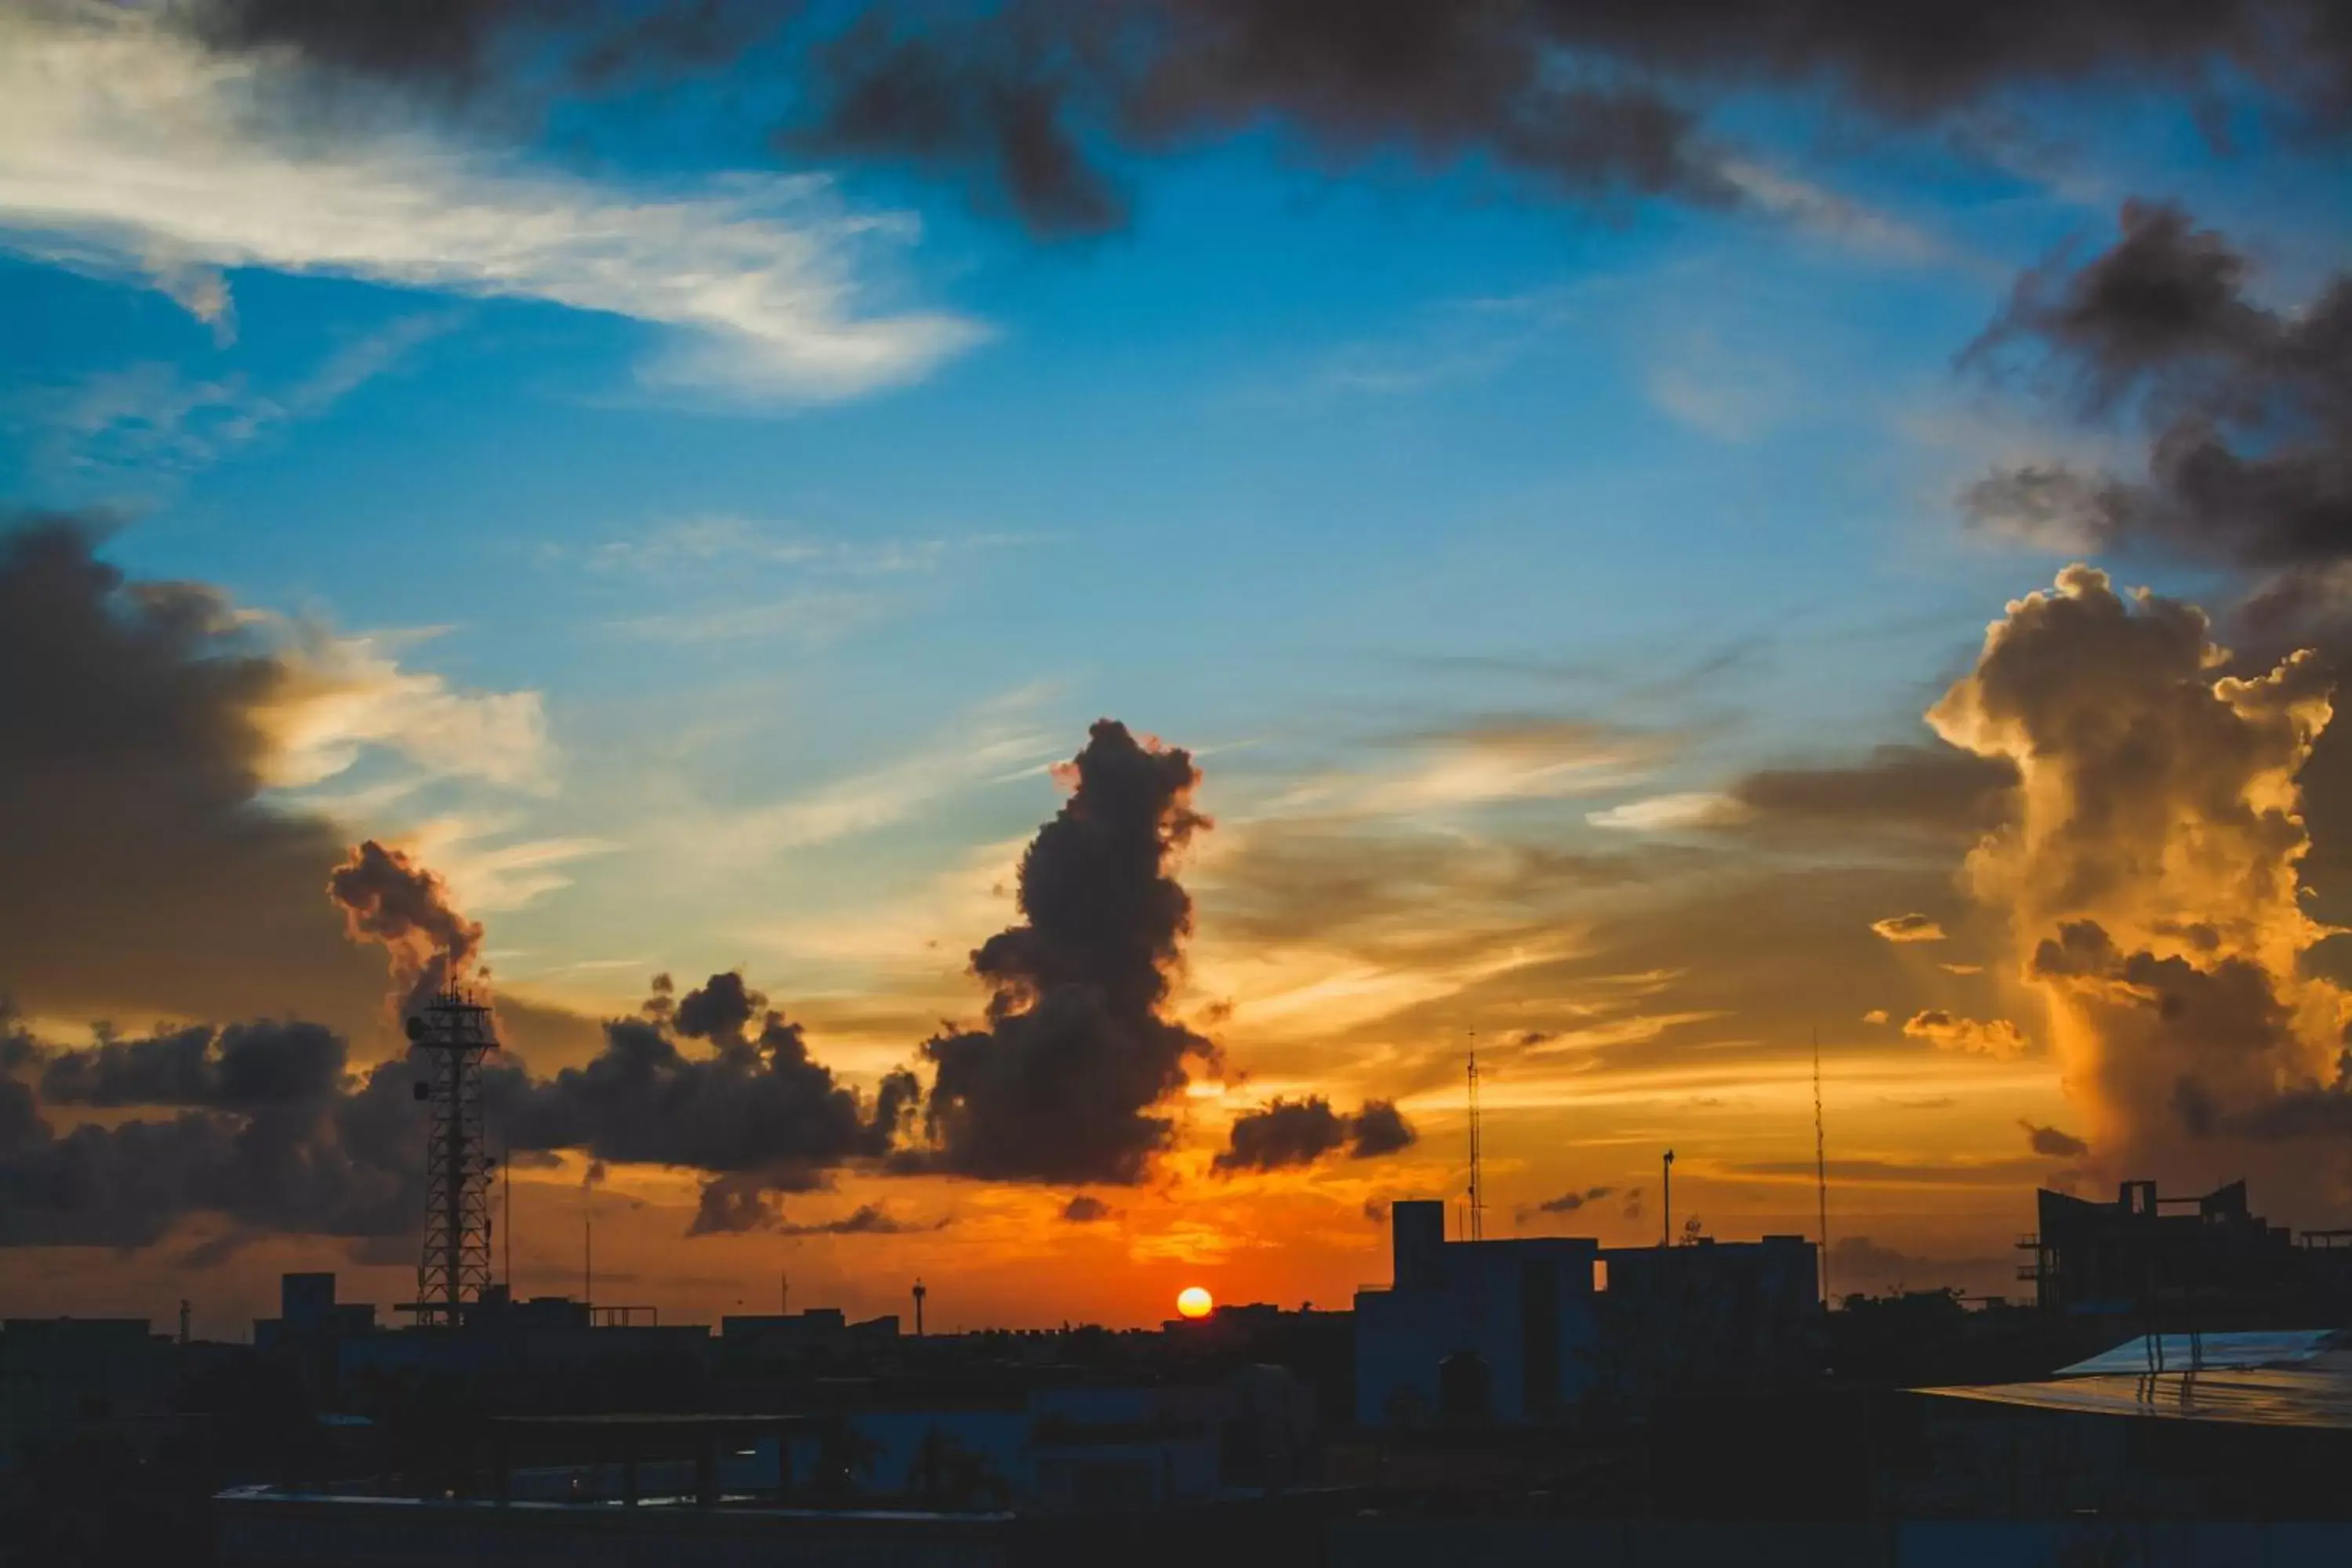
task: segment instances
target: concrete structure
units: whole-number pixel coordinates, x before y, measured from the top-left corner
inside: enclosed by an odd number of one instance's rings
[[[1402,1202],[1392,1206],[1393,1283],[1388,1290],[1364,1289],[1356,1297],[1356,1415],[1360,1424],[1381,1425],[1433,1418],[1511,1424],[1556,1420],[1597,1394],[1637,1397],[1699,1384],[1714,1389],[1770,1387],[1803,1373],[1810,1363],[1811,1328],[1816,1312],[1817,1248],[1801,1237],[1769,1237],[1753,1243],[1703,1242],[1687,1247],[1606,1249],[1591,1237],[1447,1242],[1442,1202]]]
[[[2077,1315],[2146,1321],[2164,1330],[2233,1326],[2257,1321],[2341,1321],[2352,1303],[2352,1249],[2342,1232],[2306,1233],[2299,1246],[2292,1231],[2252,1214],[2242,1180],[2194,1197],[2163,1197],[2153,1180],[2123,1182],[2114,1203],[2101,1203],[2044,1189],[2037,1194],[2038,1231],[2017,1243],[2033,1260],[2020,1267],[2020,1277],[2034,1283],[2040,1307]]]

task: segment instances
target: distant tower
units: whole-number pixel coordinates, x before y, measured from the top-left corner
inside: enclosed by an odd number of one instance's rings
[[[191,1307],[188,1300],[183,1298],[179,1303],[178,1324],[178,1344],[184,1348],[190,1343],[190,1325]]]
[[[416,1300],[417,1321],[458,1324],[465,1304],[479,1300],[491,1282],[490,1178],[496,1162],[486,1152],[480,1096],[482,1058],[499,1047],[492,1031],[489,1008],[470,994],[455,988],[436,994],[405,1026],[412,1045],[431,1061],[431,1079],[415,1085],[415,1097],[431,1104],[431,1123],[427,1152],[427,1214]]]
[[[1675,1157],[1674,1152],[1670,1149],[1664,1152],[1663,1160],[1662,1199],[1662,1246],[1670,1246],[1672,1241],[1671,1176]]]
[[[1469,1240],[1483,1241],[1483,1192],[1482,1136],[1479,1098],[1479,1078],[1473,1030],[1471,1034],[1466,1072],[1468,1109],[1469,1174],[1467,1215]]]
[[[1822,1090],[1820,1043],[1817,1027],[1812,1034],[1812,1080],[1816,1145],[1820,1290],[1824,1310],[1830,1302],[1829,1241],[1826,1218],[1826,1193],[1825,1138]]]
[[[917,1338],[924,1337],[924,1309],[927,1289],[919,1278],[913,1286],[912,1294],[914,1315],[914,1331]]]

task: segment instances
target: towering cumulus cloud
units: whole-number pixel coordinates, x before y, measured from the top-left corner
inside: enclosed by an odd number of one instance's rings
[[[1199,776],[1188,752],[1137,739],[1118,721],[1100,720],[1066,773],[1073,792],[1055,817],[1042,827],[1021,860],[1018,893],[1024,921],[992,936],[972,956],[972,970],[992,990],[986,1028],[934,1037],[922,1050],[937,1069],[925,1110],[934,1167],[963,1175],[1011,1180],[1132,1183],[1173,1134],[1173,1121],[1157,1109],[1185,1082],[1187,1060],[1214,1061],[1213,1043],[1161,1013],[1192,917],[1190,896],[1168,872],[1169,862],[1207,822],[1189,803]]]
[[[2352,1125],[2339,1064],[2352,999],[2304,970],[2305,952],[2326,932],[2303,910],[2298,868],[2309,843],[2300,814],[2298,773],[2330,715],[2329,684],[2316,659],[2300,653],[2250,679],[2219,675],[2225,658],[2196,608],[2152,595],[2119,595],[2102,573],[2079,565],[2061,573],[2054,589],[2017,600],[1990,629],[1978,665],[1929,711],[1930,723],[1957,746],[2012,763],[2021,777],[2017,816],[1981,842],[1967,867],[1975,893],[2011,910],[2026,979],[2048,998],[2052,1037],[2070,1084],[2091,1118],[2090,1143],[2105,1162],[2205,1180],[2267,1139]]]
[[[394,974],[407,993],[404,1005],[412,1009],[424,999],[464,980],[472,971],[481,948],[484,928],[455,909],[442,878],[402,851],[387,848],[371,838],[354,848],[329,879],[329,895],[344,914],[352,939],[381,942],[390,953]]]

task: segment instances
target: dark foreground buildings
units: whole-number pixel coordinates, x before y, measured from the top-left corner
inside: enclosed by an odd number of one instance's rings
[[[423,1563],[978,1564],[1334,1563],[1854,1564],[2296,1563],[2352,1560],[2352,1348],[2339,1334],[2331,1238],[2288,1236],[2253,1217],[2238,1188],[2178,1205],[2131,1187],[2115,1205],[2042,1197],[2036,1305],[1975,1306],[1944,1292],[1818,1305],[1811,1242],[1795,1237],[1623,1249],[1577,1237],[1450,1243],[1436,1205],[1398,1205],[1393,1280],[1339,1312],[1241,1306],[1153,1332],[1087,1329],[926,1336],[826,1310],[688,1326],[555,1299],[510,1303],[493,1289],[453,1325],[389,1330],[322,1276],[296,1276],[252,1347],[176,1343],[137,1322],[10,1322],[0,1340],[0,1563],[128,1561],[320,1568]]]
[[[2352,1230],[2306,1231],[2300,1236],[2252,1214],[2243,1181],[2195,1196],[2162,1196],[2154,1181],[2128,1181],[2113,1202],[2095,1202],[2045,1189],[2037,1194],[2039,1230],[2017,1244],[2032,1259],[2019,1272],[2035,1286],[2037,1305],[2047,1311],[2126,1321],[2143,1318],[2157,1331],[2352,1321]]]

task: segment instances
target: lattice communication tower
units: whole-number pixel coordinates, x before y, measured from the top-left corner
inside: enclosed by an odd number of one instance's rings
[[[483,1058],[499,1048],[488,1007],[469,992],[453,988],[434,994],[406,1023],[408,1038],[431,1062],[431,1078],[415,1084],[415,1094],[431,1106],[427,1162],[427,1213],[415,1307],[417,1321],[457,1326],[467,1304],[481,1300],[492,1281],[490,1180],[496,1163],[487,1151],[480,1099]]]

